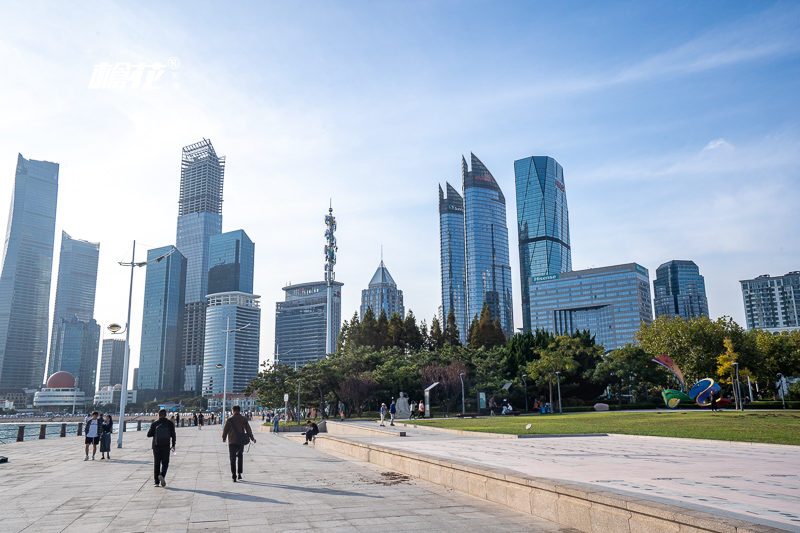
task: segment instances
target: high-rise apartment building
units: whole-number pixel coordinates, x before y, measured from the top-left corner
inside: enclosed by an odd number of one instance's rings
[[[381,262],[370,282],[367,289],[362,290],[361,306],[360,311],[362,319],[368,308],[372,308],[374,314],[379,316],[382,311],[386,312],[387,317],[391,317],[395,312],[404,319],[403,290],[398,290],[397,285],[390,274],[382,259]]]
[[[101,360],[99,378],[97,385],[98,391],[106,386],[111,387],[118,384],[122,384],[123,374],[124,357],[125,341],[120,339],[104,339],[102,343]]]
[[[147,260],[151,261],[168,253],[161,261],[149,263],[146,268],[145,287],[138,381],[137,389],[145,391],[145,398],[149,398],[151,394],[162,398],[172,396],[179,392],[182,374],[181,360],[184,319],[184,309],[187,269],[187,259],[173,246],[167,246],[147,251]]]
[[[238,394],[258,375],[260,336],[260,309],[257,295],[234,291],[208,295],[209,304],[206,321],[204,367],[202,375],[202,392],[204,396],[213,396],[226,390],[230,393]],[[226,359],[227,350],[227,374],[225,370]]]
[[[693,261],[681,260],[673,260],[659,266],[656,271],[656,278],[653,282],[654,292],[654,309],[656,318],[663,315],[678,316],[686,320],[709,315],[708,304],[705,287],[704,278],[699,272],[699,268]]]
[[[440,185],[439,188],[440,251],[442,301],[440,323],[453,311],[462,341],[466,341],[470,318],[468,312],[466,282],[466,253],[464,223],[464,199],[450,184],[446,182],[446,197]]]
[[[60,371],[66,371],[77,377],[79,388],[89,394],[93,394],[98,353],[99,333],[99,325],[93,320],[100,244],[74,238],[62,230],[62,235],[49,356],[48,376]],[[92,338],[96,341],[95,345],[87,344]],[[80,336],[83,340],[77,341],[75,336]]]
[[[744,304],[748,329],[761,329],[774,333],[784,331],[800,329],[800,271],[792,271],[782,276],[761,275],[755,278],[740,281]]]
[[[468,309],[468,320],[481,313],[484,303],[487,304],[493,319],[499,320],[505,334],[508,338],[514,335],[511,272],[505,198],[499,186],[489,171],[475,155],[471,154],[471,171],[462,156],[462,171],[464,198],[466,261],[466,277]]]
[[[555,274],[532,278],[530,288],[530,302],[532,313],[531,328],[547,330],[557,335],[568,334],[587,329],[594,336],[597,344],[604,346],[605,350],[614,350],[634,341],[634,336],[642,322],[649,324],[652,320],[652,308],[649,275],[648,270],[635,263],[626,264]]]
[[[562,166],[551,157],[543,156],[535,156],[518,160],[514,162],[516,194],[518,235],[523,325],[524,331],[530,331],[532,327],[532,312],[531,301],[532,279],[572,271],[568,210]]]
[[[285,301],[276,303],[275,350],[275,364],[288,364],[294,366],[302,366],[326,357],[327,307],[327,286],[325,281],[284,286]],[[344,283],[333,281],[332,313],[333,333],[338,339],[341,322],[341,288]]]
[[[47,352],[48,313],[54,244],[59,165],[45,161],[27,160],[20,154],[17,163],[13,194],[4,244],[0,280],[0,388],[36,388],[43,384]]]
[[[208,288],[209,238],[222,232],[222,198],[225,164],[225,156],[218,157],[209,139],[184,147],[182,153],[181,178],[176,246],[187,261],[183,339],[182,366],[184,374],[181,380],[182,386],[191,386],[191,391],[196,392],[198,371],[203,365],[204,338]]]

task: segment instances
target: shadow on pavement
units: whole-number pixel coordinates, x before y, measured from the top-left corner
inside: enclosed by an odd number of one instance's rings
[[[289,502],[282,502],[277,500],[251,495],[227,492],[223,491],[218,492],[192,489],[183,489],[171,487],[166,487],[166,490],[177,492],[189,492],[202,495],[218,497],[227,500],[232,500],[256,503],[264,503],[287,504]]]
[[[265,483],[242,480],[241,483],[260,486],[276,488],[287,490],[292,490],[320,494],[344,496],[354,496],[381,499],[384,497],[354,492],[333,489],[294,486],[270,483]]]

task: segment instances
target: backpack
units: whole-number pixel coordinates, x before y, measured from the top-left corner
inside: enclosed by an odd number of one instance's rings
[[[155,435],[155,446],[169,446],[170,444],[171,434],[170,429],[168,424],[162,423],[156,428]]]

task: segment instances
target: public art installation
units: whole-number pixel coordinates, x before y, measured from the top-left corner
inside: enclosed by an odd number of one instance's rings
[[[697,382],[690,390],[687,395],[685,391],[685,381],[682,372],[671,358],[665,355],[661,355],[651,360],[663,366],[672,372],[678,380],[680,384],[681,390],[666,389],[661,393],[667,407],[673,410],[677,408],[682,401],[687,402],[695,402],[702,407],[711,407],[711,395],[720,392],[720,387],[712,378],[704,378]],[[732,402],[727,399],[719,399],[716,404],[720,407]]]

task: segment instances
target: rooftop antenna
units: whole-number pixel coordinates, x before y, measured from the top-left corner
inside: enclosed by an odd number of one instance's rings
[[[383,265],[383,245],[381,245],[381,262]]]

